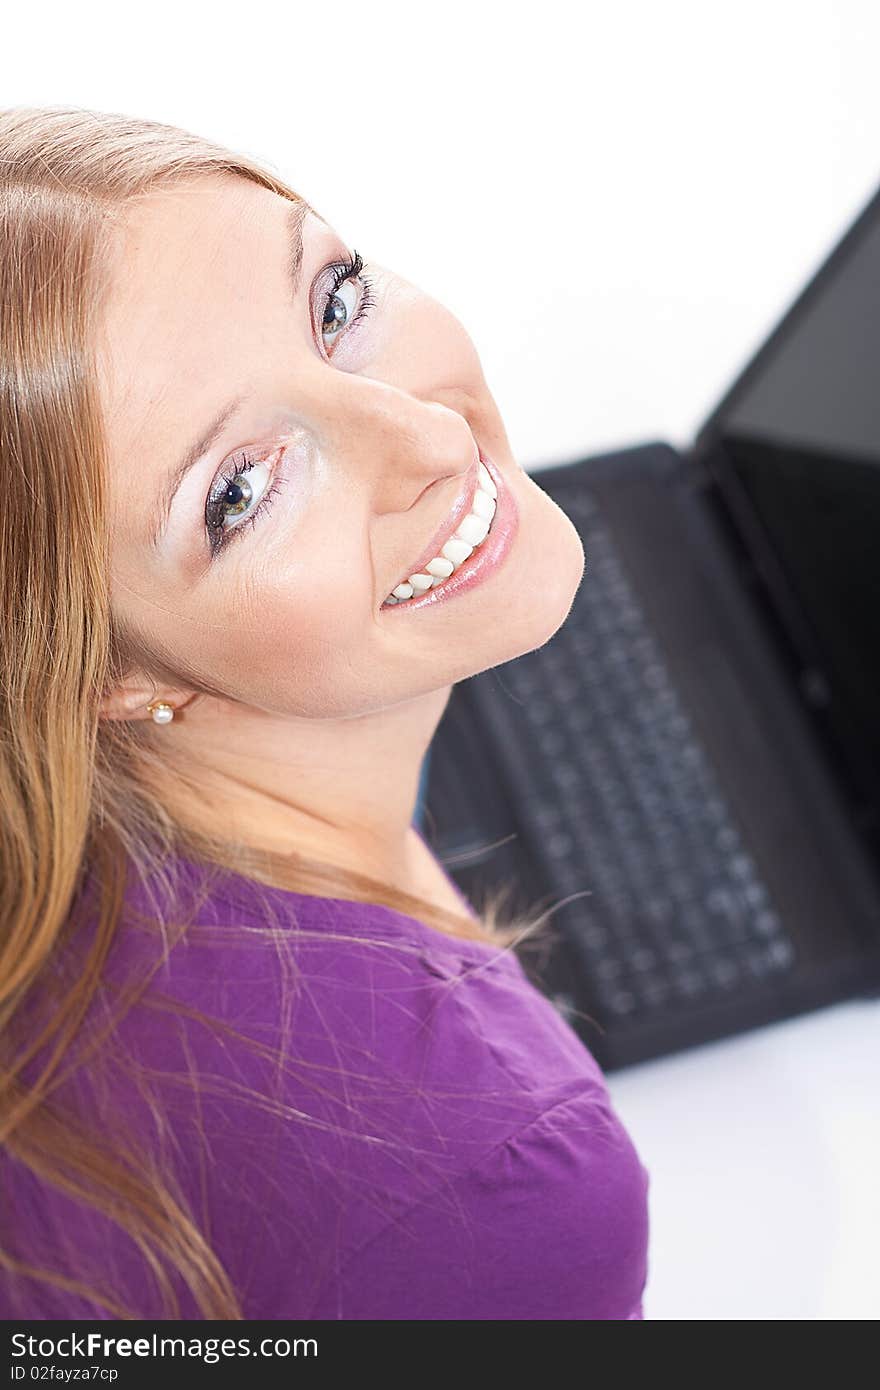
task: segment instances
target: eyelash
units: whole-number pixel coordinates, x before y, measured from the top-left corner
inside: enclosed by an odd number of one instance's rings
[[[211,489],[206,506],[206,523],[210,539],[210,551],[212,560],[247,528],[267,513],[289,479],[281,467],[275,470],[271,485],[251,515],[244,521],[233,527],[222,527],[222,516],[219,522],[212,522],[212,508],[219,508],[226,491],[239,476],[247,472],[264,460],[246,450],[240,452],[231,460],[228,471],[221,474]],[[370,278],[362,274],[364,263],[360,254],[355,250],[353,255],[326,268],[333,270],[333,279],[322,307],[322,322],[327,305],[345,281],[358,278],[362,281],[363,290],[357,311],[341,332],[345,334],[361,319],[368,314],[373,304],[372,283]]]

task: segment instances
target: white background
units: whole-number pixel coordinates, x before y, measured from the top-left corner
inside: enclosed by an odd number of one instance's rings
[[[594,3],[369,3],[312,4],[7,6],[0,69],[3,105],[73,104],[163,120],[218,139],[271,165],[365,256],[397,270],[448,304],[465,323],[479,350],[518,460],[528,468],[657,438],[685,446],[733,377],[880,184],[880,11],[866,0]],[[610,1091],[652,1176],[652,1242],[645,1317],[669,1319],[876,1318],[880,1312],[877,1265],[880,1005],[850,1004],[610,1077]]]

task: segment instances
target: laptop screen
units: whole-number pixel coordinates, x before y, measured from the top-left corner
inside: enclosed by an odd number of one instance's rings
[[[739,517],[739,532],[752,553],[771,604],[796,654],[802,693],[845,758],[864,828],[880,849],[880,655],[878,649],[880,590],[880,193],[861,214],[699,433],[696,450],[708,457],[722,494]]]

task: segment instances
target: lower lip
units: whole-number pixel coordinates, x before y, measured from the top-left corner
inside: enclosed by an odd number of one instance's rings
[[[434,585],[418,598],[413,597],[395,605],[382,606],[380,611],[389,614],[418,610],[442,602],[478,585],[502,565],[513,544],[519,524],[519,513],[516,501],[495,466],[480,451],[480,457],[497,487],[496,508],[491,528],[484,540],[449,578]]]

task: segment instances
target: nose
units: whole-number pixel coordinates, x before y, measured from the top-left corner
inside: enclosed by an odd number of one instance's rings
[[[429,488],[445,479],[463,479],[472,471],[475,475],[480,453],[467,420],[455,410],[439,402],[421,399],[390,384],[352,376],[335,416],[332,456],[344,475],[346,488],[361,487],[374,514],[408,511]]]

